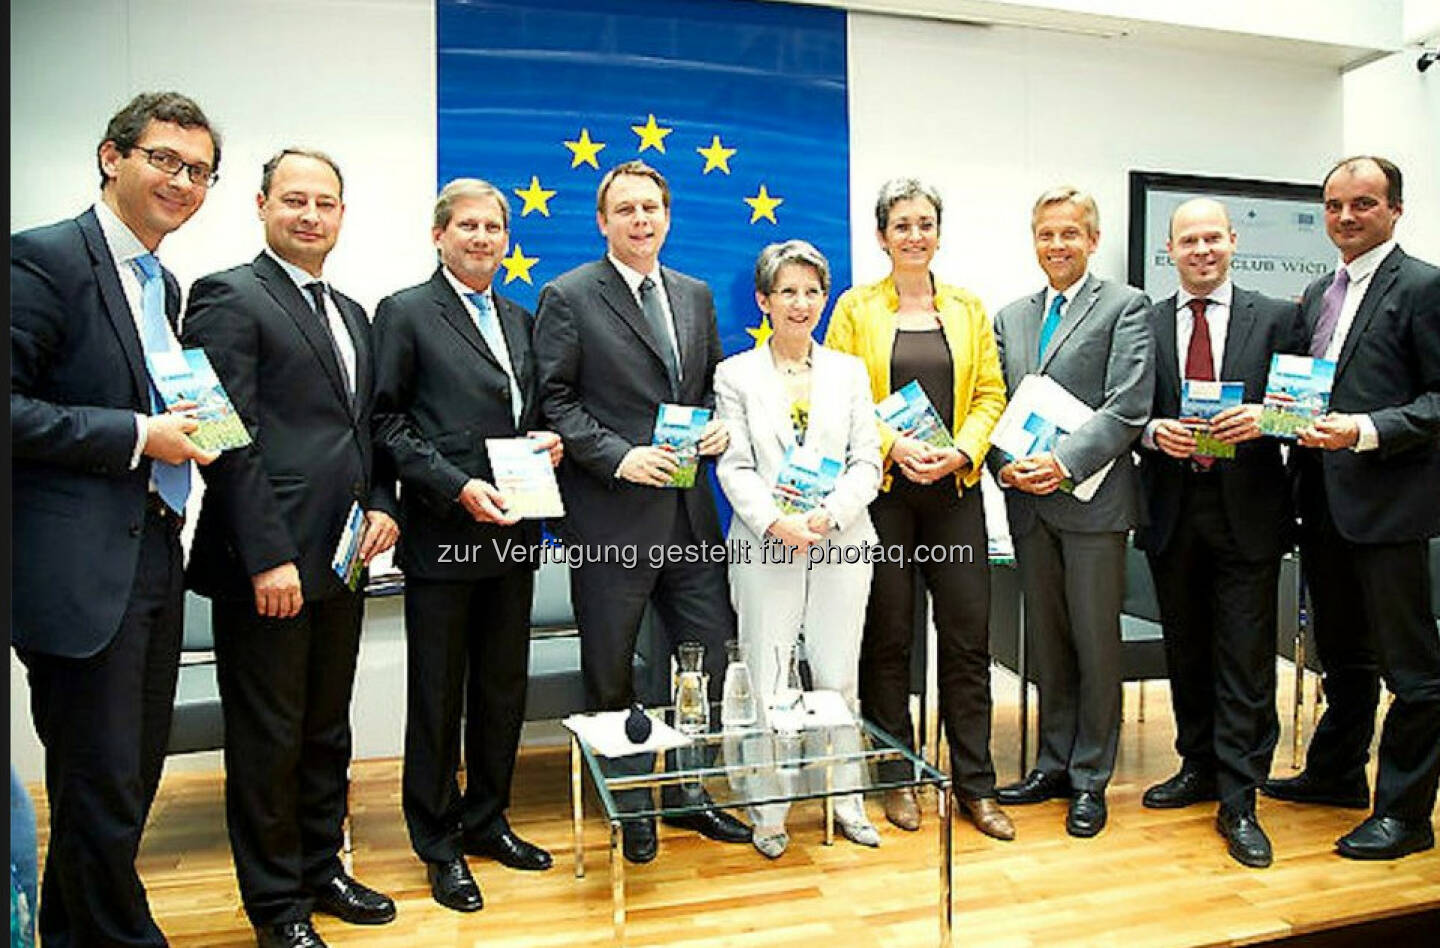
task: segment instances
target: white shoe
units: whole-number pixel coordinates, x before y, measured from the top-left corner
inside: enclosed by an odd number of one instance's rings
[[[836,824],[842,836],[857,844],[873,848],[880,846],[880,836],[876,827],[867,818],[842,818],[837,813]]]
[[[783,827],[773,828],[764,828],[756,826],[752,832],[752,842],[756,850],[769,859],[777,859],[786,851],[789,841],[789,835]]]

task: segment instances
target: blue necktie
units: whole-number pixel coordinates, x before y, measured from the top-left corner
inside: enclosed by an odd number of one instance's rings
[[[1043,359],[1047,348],[1061,320],[1061,309],[1065,302],[1064,294],[1057,294],[1052,301],[1041,326],[1037,356],[1037,366]]]
[[[466,296],[476,308],[477,315],[476,320],[477,327],[495,359],[499,362],[506,373],[510,385],[512,418],[518,423],[523,407],[523,399],[512,368],[507,363],[508,349],[505,345],[501,328],[492,301],[487,293],[467,293]]]
[[[142,343],[146,354],[167,352],[172,349],[165,316],[165,290],[160,263],[154,255],[146,253],[134,258],[133,263],[142,287],[141,327]],[[162,500],[177,514],[183,514],[190,487],[190,466],[188,461],[181,464],[170,464],[152,459],[151,477]],[[157,413],[165,412],[165,406],[152,381],[150,395],[153,410]]]

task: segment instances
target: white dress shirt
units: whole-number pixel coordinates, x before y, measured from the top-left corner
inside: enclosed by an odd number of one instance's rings
[[[116,267],[119,280],[139,338],[143,342],[145,335],[143,324],[143,290],[140,278],[135,271],[134,259],[151,252],[103,200],[93,206],[104,239]],[[128,466],[133,470],[139,466],[147,439],[147,413],[136,413],[136,443]],[[179,345],[167,318],[165,330],[170,349],[178,349]],[[155,491],[153,480],[149,489]]]
[[[1337,271],[1342,268],[1348,271],[1350,280],[1335,329],[1324,356],[1327,360],[1338,361],[1356,314],[1372,279],[1382,261],[1396,246],[1395,240],[1389,240],[1358,256],[1347,265],[1342,261],[1337,261]],[[1358,452],[1373,450],[1379,447],[1378,431],[1368,414],[1354,415],[1359,428],[1358,440],[1351,450]]]
[[[664,340],[674,354],[677,371],[677,380],[683,380],[683,364],[679,351],[674,319],[664,287],[661,268],[657,263],[653,273],[648,275],[653,281],[658,292],[669,335],[668,339]],[[643,311],[639,288],[646,276],[625,264],[612,254],[607,253],[608,258],[622,276],[636,301]]]
[[[499,331],[494,342],[482,335],[487,345],[498,350],[492,353],[497,359],[508,378],[512,397],[511,412],[517,425],[523,409],[523,398],[504,334],[503,325],[500,321],[498,308],[492,286],[481,292],[489,301],[491,310],[495,315],[496,325]],[[447,267],[442,266],[441,270],[445,278],[456,293],[472,322],[479,326],[479,311],[468,295],[477,292],[456,278]]]
[[[341,355],[348,378],[351,396],[355,395],[356,375],[356,355],[353,340],[332,296],[327,283],[327,291],[323,297],[325,304],[325,317],[332,336]],[[300,291],[307,305],[311,303],[312,297],[307,287],[311,282],[324,281],[323,275],[315,276],[281,258],[268,247],[263,251],[272,258],[292,280]]]
[[[1222,381],[1223,360],[1234,293],[1233,283],[1228,279],[1204,298],[1209,301],[1205,311],[1210,340],[1212,363],[1217,381]],[[1178,377],[1184,381],[1189,349],[1194,329],[1194,315],[1187,304],[1198,296],[1182,287],[1176,293],[1176,353]],[[1141,440],[1142,446],[1152,449],[1156,447],[1154,436],[1161,419],[1152,419],[1146,425]]]

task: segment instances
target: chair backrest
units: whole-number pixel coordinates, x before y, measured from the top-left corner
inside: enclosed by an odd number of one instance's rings
[[[570,592],[569,566],[562,562],[547,561],[540,566],[535,575],[530,622],[532,630],[546,631],[573,628],[575,621]]]
[[[183,651],[213,651],[214,646],[211,622],[211,601],[191,591],[186,591],[184,603],[184,614]]]
[[[1145,554],[1131,545],[1127,545],[1126,556],[1126,578],[1125,595],[1122,607],[1122,613],[1160,623],[1160,612],[1152,575]]]

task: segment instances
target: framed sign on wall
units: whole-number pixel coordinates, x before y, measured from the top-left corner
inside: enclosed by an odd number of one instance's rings
[[[1196,197],[1213,197],[1227,207],[1238,241],[1230,272],[1238,285],[1275,297],[1298,300],[1306,285],[1333,268],[1337,253],[1326,234],[1320,185],[1131,170],[1129,174],[1129,225],[1128,282],[1146,291],[1152,299],[1161,299],[1176,291],[1178,279],[1166,250],[1171,214],[1182,203]]]

